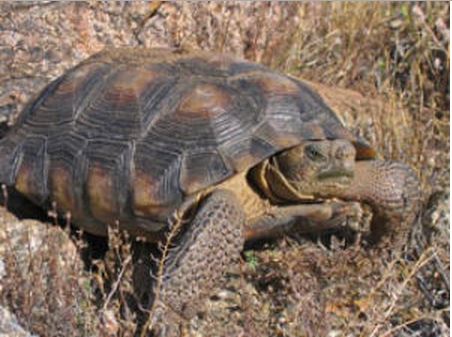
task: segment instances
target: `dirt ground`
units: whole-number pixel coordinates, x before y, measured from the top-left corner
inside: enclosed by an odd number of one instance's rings
[[[351,130],[365,138],[378,149],[381,157],[406,162],[416,170],[422,182],[422,211],[414,225],[410,238],[403,247],[371,247],[365,242],[346,243],[340,233],[320,236],[296,236],[251,247],[244,252],[242,264],[232,268],[225,285],[210,299],[204,312],[184,326],[188,336],[348,336],[448,336],[450,295],[449,216],[450,194],[449,40],[450,32],[449,3],[239,3],[75,2],[0,2],[0,136],[7,125],[12,125],[23,107],[45,84],[90,55],[109,46],[190,48],[229,53],[264,64],[276,70],[310,81]],[[17,219],[33,215],[11,214],[9,206],[0,210],[0,335],[26,336],[27,332],[41,336],[135,336],[147,314],[132,304],[130,245],[115,234],[110,237],[110,249],[103,260],[94,262],[96,272],[88,272],[81,262],[82,240],[69,240],[69,230],[45,221],[42,213],[35,215],[33,220]],[[18,332],[12,331],[10,313],[15,314]]]

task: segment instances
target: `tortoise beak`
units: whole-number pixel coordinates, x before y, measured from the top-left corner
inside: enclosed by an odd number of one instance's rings
[[[355,157],[356,153],[355,149],[349,142],[342,140],[337,140],[332,143],[332,154],[330,163],[326,167],[318,173],[317,177],[319,181],[326,180],[336,180],[342,183],[348,183],[354,177],[355,163]]]
[[[342,167],[344,168],[334,168],[323,171],[318,174],[317,177],[319,181],[329,179],[335,179],[346,178],[351,180],[354,176],[354,171],[346,168],[347,167]]]

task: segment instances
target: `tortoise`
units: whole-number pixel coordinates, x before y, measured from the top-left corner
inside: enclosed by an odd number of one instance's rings
[[[374,229],[387,228],[389,233],[404,231],[418,208],[419,182],[413,170],[403,163],[379,160],[376,151],[364,140],[350,132],[320,96],[303,81],[274,71],[264,66],[222,54],[180,50],[115,48],[103,51],[88,58],[46,86],[24,109],[17,122],[0,141],[0,183],[10,186],[43,208],[55,208],[59,214],[68,214],[77,226],[92,234],[106,236],[109,225],[116,224],[121,229],[152,242],[160,242],[179,218],[184,224],[178,243],[166,260],[159,300],[163,312],[192,317],[195,303],[199,303],[217,283],[227,266],[239,255],[245,241],[279,235],[297,227],[305,232],[337,225],[340,219],[358,214],[356,202],[370,204],[377,220]]]

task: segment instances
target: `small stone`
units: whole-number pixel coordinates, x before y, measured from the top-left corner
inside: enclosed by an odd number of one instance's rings
[[[342,331],[338,330],[331,330],[327,335],[327,337],[339,337],[343,336],[343,335]]]
[[[4,307],[0,306],[0,337],[39,337],[36,335],[32,334],[24,329],[19,323],[15,315],[10,311]]]
[[[104,325],[105,331],[108,336],[116,336],[118,333],[120,325],[115,316],[113,311],[111,310],[105,310],[102,314],[102,318]]]

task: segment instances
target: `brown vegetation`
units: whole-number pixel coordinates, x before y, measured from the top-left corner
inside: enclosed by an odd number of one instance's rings
[[[407,162],[415,168],[423,183],[423,210],[404,250],[370,249],[365,242],[346,243],[337,234],[319,238],[288,238],[246,251],[240,270],[233,270],[224,288],[211,298],[205,315],[194,320],[188,328],[192,336],[445,336],[449,334],[449,72],[449,3],[161,3],[63,3],[50,1],[38,3],[1,3],[0,11],[0,123],[7,118],[13,123],[24,103],[47,82],[84,58],[108,45],[185,47],[230,53],[263,63],[282,72],[309,80],[341,116],[350,128],[363,136],[379,149],[382,157]],[[146,320],[147,312],[141,313],[132,294],[130,245],[116,233],[110,237],[110,248],[105,259],[93,262],[92,273],[83,269],[74,251],[83,251],[83,242],[71,243],[66,232],[35,221],[19,221],[1,207],[0,214],[0,304],[14,312],[23,327],[41,336],[132,336],[140,321]]]

